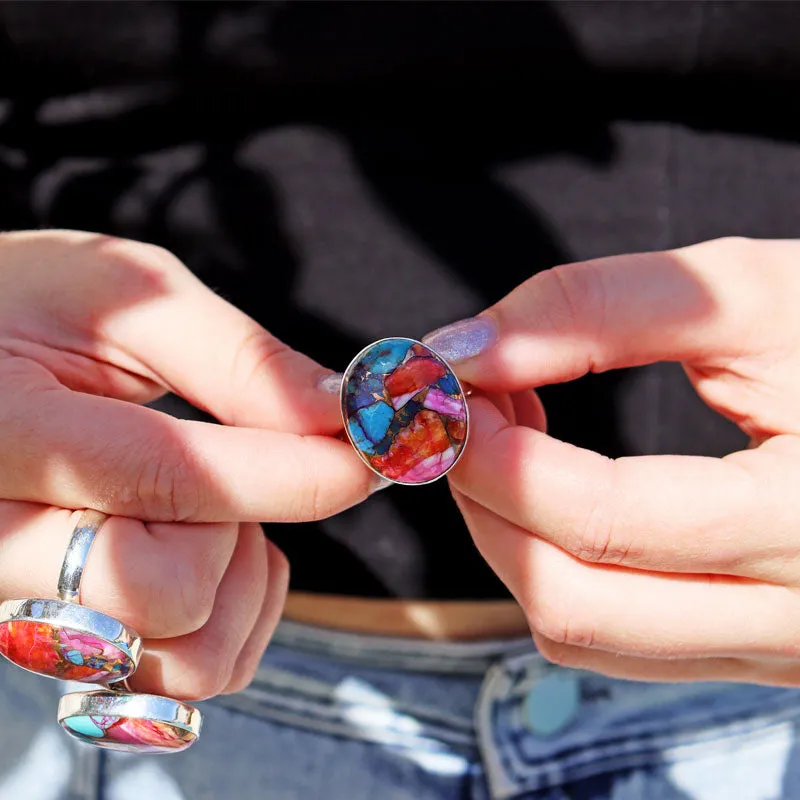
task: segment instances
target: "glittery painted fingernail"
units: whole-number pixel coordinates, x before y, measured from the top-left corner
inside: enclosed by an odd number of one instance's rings
[[[343,373],[330,373],[321,377],[317,384],[317,388],[323,392],[331,394],[338,394],[340,393],[343,376]]]
[[[422,341],[451,364],[457,364],[479,355],[485,352],[494,345],[498,337],[496,325],[491,319],[484,317],[474,317],[458,321],[438,329],[423,337]]]

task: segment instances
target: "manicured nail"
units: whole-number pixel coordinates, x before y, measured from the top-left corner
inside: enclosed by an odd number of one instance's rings
[[[325,375],[318,381],[317,386],[318,389],[326,393],[333,394],[338,394],[340,393],[343,376],[343,373],[330,373]]]
[[[496,326],[491,319],[484,317],[474,317],[458,321],[438,329],[422,338],[421,340],[451,364],[457,364],[482,354],[496,343],[498,336]]]

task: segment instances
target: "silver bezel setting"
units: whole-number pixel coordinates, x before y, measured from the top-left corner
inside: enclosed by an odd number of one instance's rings
[[[115,683],[130,677],[137,669],[142,651],[142,639],[134,630],[114,618],[100,612],[62,600],[34,598],[0,601],[0,624],[16,621],[42,623],[58,628],[65,628],[94,636],[105,641],[130,655],[133,665],[130,672],[106,683]],[[11,661],[16,666],[29,672],[58,680],[58,677],[35,671]]]
[[[198,709],[184,702],[152,694],[142,694],[112,689],[70,693],[62,696],[59,703],[57,717],[59,724],[73,738],[102,748],[126,752],[145,752],[149,754],[165,754],[183,752],[199,738],[202,726],[202,714]],[[78,716],[101,717],[112,717],[149,720],[161,723],[190,734],[194,737],[182,747],[155,749],[153,745],[142,746],[83,736],[70,729],[65,723],[66,719]]]
[[[446,476],[460,460],[466,448],[470,433],[470,417],[469,406],[463,385],[448,361],[427,344],[421,341],[407,337],[399,336],[381,338],[371,343],[362,349],[351,361],[343,374],[340,390],[340,407],[345,433],[349,442],[358,455],[371,471],[389,483],[404,486],[421,486],[433,483]],[[374,468],[354,442],[349,429],[349,422],[345,403],[347,380],[353,369],[369,350],[383,343],[398,340],[407,341],[410,349],[413,345],[420,345],[424,347],[446,365],[455,379],[464,402],[465,412],[465,436],[461,447],[452,464],[440,475],[427,481],[419,482],[405,482],[388,478]]]

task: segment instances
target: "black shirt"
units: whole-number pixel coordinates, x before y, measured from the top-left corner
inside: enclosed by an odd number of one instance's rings
[[[534,272],[562,262],[628,251],[662,249],[723,235],[796,236],[800,206],[800,6],[792,2],[314,3],[66,2],[0,4],[0,223],[4,228],[63,227],[106,232],[167,246],[209,285],[286,341],[332,369],[342,369],[365,344],[384,336],[415,336],[486,307]],[[478,555],[442,481],[429,487],[395,487],[322,524],[266,527],[292,560],[294,589],[358,595],[445,598],[500,597],[505,591]],[[721,454],[743,446],[743,434],[702,406],[676,364],[595,376],[542,391],[553,435],[612,456],[659,452]],[[173,397],[159,406],[181,416],[197,414]]]

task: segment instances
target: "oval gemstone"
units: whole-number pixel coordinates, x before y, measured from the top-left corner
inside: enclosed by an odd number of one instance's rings
[[[129,717],[76,715],[67,717],[61,721],[62,727],[75,738],[112,750],[142,754],[150,754],[172,752],[185,749],[197,739],[195,734],[169,722]]]
[[[401,484],[424,484],[443,476],[459,459],[466,441],[468,426],[467,406],[460,383],[447,363],[424,344],[405,338],[389,338],[372,344],[356,357],[345,373],[342,390],[342,409],[346,431],[354,447],[367,464],[385,478]]]
[[[132,656],[121,643],[112,643],[91,634],[37,621],[13,620],[0,624],[0,653],[14,663],[26,669],[58,679],[94,683],[109,683],[123,679],[133,672],[135,665]]]

